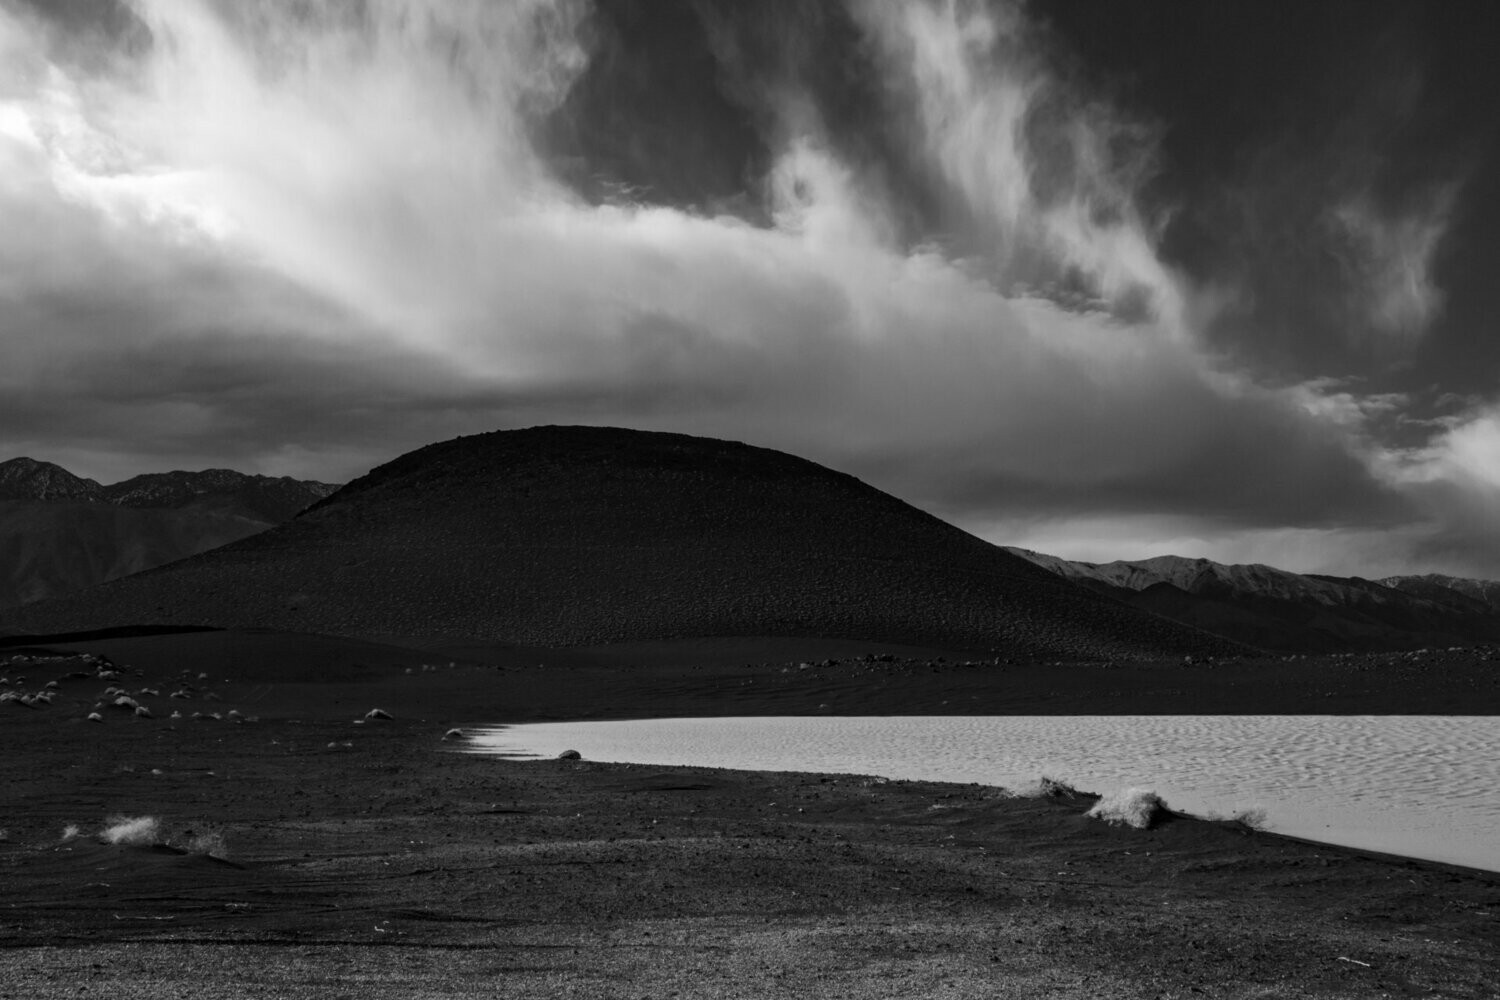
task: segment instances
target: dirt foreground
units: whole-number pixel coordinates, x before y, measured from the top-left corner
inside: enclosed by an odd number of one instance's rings
[[[910,675],[937,705],[980,696],[976,670],[947,661],[851,660],[858,687],[841,688],[836,667],[767,666],[751,676],[769,692],[758,700],[716,667],[707,647],[658,658],[655,672],[634,673],[575,652],[542,666],[528,650],[483,662],[277,635],[95,644],[70,649],[111,660],[35,656],[0,667],[18,692],[58,683],[51,703],[1,705],[0,998],[109,997],[1112,997],[1500,997],[1500,875],[1301,843],[1231,824],[1174,818],[1142,831],[1084,818],[1089,796],[1013,797],[996,788],[833,776],[502,759],[465,754],[449,727],[565,715],[697,715],[717,689],[733,713],[815,711],[856,689],[876,708],[870,677]],[[144,817],[118,844],[100,841],[106,826]],[[315,657],[327,669],[311,684],[297,656]],[[99,723],[84,718],[110,686],[130,693],[105,698]],[[111,703],[122,695],[146,704],[151,718]],[[362,719],[375,706],[394,718]]]

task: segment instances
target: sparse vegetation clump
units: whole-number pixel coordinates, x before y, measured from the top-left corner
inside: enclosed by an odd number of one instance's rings
[[[1100,819],[1112,824],[1122,824],[1138,829],[1148,829],[1167,809],[1166,803],[1154,791],[1141,788],[1125,788],[1103,795],[1085,815],[1091,818]]]
[[[1023,786],[1013,792],[1017,796],[1023,798],[1046,798],[1053,799],[1070,797],[1080,794],[1073,786],[1063,781],[1044,775],[1031,784]]]
[[[116,815],[109,818],[106,826],[99,835],[101,842],[119,846],[152,846],[160,842],[160,824],[158,818],[150,816],[132,817]]]
[[[135,817],[118,814],[109,817],[98,835],[99,842],[115,846],[136,847],[166,847],[192,854],[203,854],[222,859],[228,856],[225,839],[220,831],[213,829],[171,829],[157,817],[148,815]],[[70,824],[63,829],[62,841],[67,842],[76,839],[80,833],[78,825]]]

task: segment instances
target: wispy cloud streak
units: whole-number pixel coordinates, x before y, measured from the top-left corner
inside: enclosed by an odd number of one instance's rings
[[[1185,523],[1329,529],[1403,515],[1406,483],[1382,474],[1363,417],[1326,400],[1331,388],[1262,386],[1204,347],[1198,323],[1212,302],[1158,252],[1162,221],[1143,208],[1139,192],[1156,168],[1155,131],[1060,74],[1022,6],[960,2],[851,4],[852,18],[883,81],[891,132],[906,137],[912,168],[953,226],[912,239],[880,169],[839,144],[813,94],[791,82],[765,94],[770,171],[753,186],[764,201],[744,218],[642,203],[590,201],[566,182],[534,138],[587,66],[589,5],[573,2],[210,3],[205,0],[137,0],[131,38],[95,37],[88,59],[59,47],[60,25],[22,7],[0,7],[0,51],[20,69],[0,102],[0,214],[26,224],[1,231],[0,446],[121,464],[123,456],[172,455],[335,479],[444,435],[538,421],[622,423],[742,438],[824,459],[971,524],[1043,516],[1163,516]],[[1373,317],[1405,331],[1439,306],[1430,266],[1446,210],[1389,217],[1353,201],[1339,218],[1372,263]]]

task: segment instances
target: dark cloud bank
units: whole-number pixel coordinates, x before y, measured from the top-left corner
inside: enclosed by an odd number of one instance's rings
[[[544,2],[0,3],[0,213],[0,454],[36,454],[105,480],[160,467],[218,465],[329,480],[347,478],[408,448],[461,433],[542,422],[608,423],[718,435],[786,449],[851,472],[994,539],[1095,559],[1166,552],[1365,574],[1427,569],[1500,576],[1500,409],[1496,382],[1493,124],[1482,99],[1497,83],[1476,41],[1478,9],[1460,5],[1318,3],[1287,11],[1149,0],[1123,4],[931,2]]]

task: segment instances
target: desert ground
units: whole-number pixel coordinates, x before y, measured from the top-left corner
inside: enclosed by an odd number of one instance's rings
[[[888,781],[870,776],[760,773],[473,756],[449,729],[546,719],[747,714],[1495,711],[1499,697],[1486,651],[1332,658],[1063,665],[974,661],[962,652],[814,639],[716,639],[555,651],[455,643],[425,649],[282,633],[205,633],[36,644],[0,649],[7,691],[54,691],[51,703],[4,703],[0,861],[0,998],[111,997],[906,997],[1489,997],[1500,995],[1500,875],[1301,842],[1227,823],[1172,816],[1144,831],[1084,818],[1091,796],[1014,797],[995,787]],[[145,816],[156,820],[109,844],[102,831]],[[125,695],[145,706],[151,718],[112,703]]]

